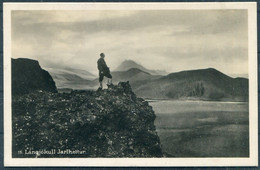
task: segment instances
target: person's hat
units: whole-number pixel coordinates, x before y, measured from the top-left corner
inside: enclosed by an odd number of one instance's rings
[[[103,53],[100,54],[101,58],[102,57],[106,55]]]

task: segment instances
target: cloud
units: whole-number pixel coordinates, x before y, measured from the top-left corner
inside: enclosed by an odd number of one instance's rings
[[[239,73],[243,74],[247,73],[247,52],[248,48],[247,33],[247,10],[164,10],[140,11],[12,11],[12,53],[15,58],[22,57],[38,59],[43,66],[64,67],[70,66],[85,69],[96,73],[96,62],[100,52],[105,52],[108,65],[114,68],[125,59],[133,59],[147,67],[153,69],[164,69],[170,72],[186,69],[214,67],[228,74]],[[233,66],[238,64],[241,68]]]
[[[19,29],[17,26],[21,26],[25,28],[26,33],[30,33],[30,31],[56,31],[59,29],[63,29],[81,33],[93,33],[103,31],[109,32],[114,31],[128,31],[145,28],[157,25],[169,27],[170,26],[181,26],[188,28],[184,33],[190,32],[200,34],[227,32],[242,29],[247,29],[247,10],[241,10],[185,10],[181,11],[175,10],[169,11],[164,11],[93,11],[79,11],[81,12],[69,11],[64,12],[56,11],[47,12],[43,11],[14,11],[12,15],[13,19],[13,27]],[[172,30],[175,31],[173,27]]]

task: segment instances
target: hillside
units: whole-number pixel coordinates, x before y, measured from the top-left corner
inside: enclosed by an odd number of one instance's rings
[[[238,101],[248,101],[248,79],[242,78],[232,78],[212,68],[207,69],[195,70],[188,71],[184,71],[170,74],[166,76],[148,82],[144,80],[133,83],[132,86],[136,94],[141,97],[152,98],[159,98],[163,99],[167,98],[174,99],[188,99],[211,100]]]
[[[160,70],[150,70],[146,68],[141,65],[136,63],[135,61],[131,60],[126,60],[122,62],[114,71],[126,71],[130,69],[135,68],[143,71],[148,73],[152,75],[164,75],[168,74],[167,72]]]

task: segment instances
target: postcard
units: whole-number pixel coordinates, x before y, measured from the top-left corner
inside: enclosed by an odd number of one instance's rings
[[[184,3],[3,3],[4,19],[4,162],[5,167],[44,166],[149,166],[187,166],[258,166],[258,160],[257,49],[257,37],[256,2],[245,2],[189,3]]]

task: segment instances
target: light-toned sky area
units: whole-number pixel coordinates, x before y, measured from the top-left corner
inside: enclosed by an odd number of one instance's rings
[[[112,70],[116,68],[121,62],[127,59],[131,59],[149,69],[156,69],[165,70],[168,72],[175,72],[185,70],[206,68],[213,67],[229,75],[238,74],[248,74],[248,35],[247,10],[178,10],[114,11],[101,11],[12,11],[12,58],[29,58],[38,60],[43,67],[66,67],[66,66],[88,70],[93,73],[97,73],[97,66],[96,62],[101,52],[106,54],[106,61]]]

